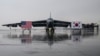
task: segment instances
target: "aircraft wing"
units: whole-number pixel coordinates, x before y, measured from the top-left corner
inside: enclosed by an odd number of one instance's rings
[[[57,27],[68,27],[66,26],[71,25],[71,22],[60,21],[58,20],[54,20],[54,26]],[[45,27],[47,23],[46,20],[41,20],[39,21],[32,21],[32,26],[37,27]],[[21,21],[20,23],[17,23],[5,24],[1,26],[13,27],[17,27],[17,26],[21,27]]]
[[[46,20],[41,20],[39,21],[32,21],[32,26],[37,27],[41,27],[46,26]],[[20,28],[22,23],[20,22],[21,23],[17,23],[5,24],[1,26],[13,27],[17,27],[18,25]],[[27,22],[27,21],[26,20],[26,22]]]
[[[71,22],[62,21],[56,20],[54,20],[54,26],[61,27],[67,27],[68,25],[71,26]]]
[[[21,23],[12,23],[10,24],[5,24],[1,26],[13,27],[21,26]]]
[[[39,21],[32,21],[32,25],[35,27],[41,27],[46,26],[46,20],[41,20]]]

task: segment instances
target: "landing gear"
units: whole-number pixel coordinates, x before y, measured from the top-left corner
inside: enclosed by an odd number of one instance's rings
[[[50,32],[53,33],[54,32],[54,28],[46,28],[46,32]]]

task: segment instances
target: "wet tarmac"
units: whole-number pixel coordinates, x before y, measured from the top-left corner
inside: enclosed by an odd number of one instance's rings
[[[32,30],[32,33],[30,34],[26,31],[23,35],[22,32],[20,30],[16,31],[12,30],[13,31],[0,31],[0,56],[100,56],[100,34],[95,32],[89,31],[85,30],[87,31],[82,31],[84,32],[80,35],[75,35],[77,34],[72,35],[70,32],[70,30],[55,30],[55,33],[46,33],[45,30]]]

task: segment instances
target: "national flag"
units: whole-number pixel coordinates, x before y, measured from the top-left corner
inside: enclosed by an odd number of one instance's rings
[[[30,21],[22,21],[21,24],[21,28],[26,29],[31,29],[32,27],[32,22]]]
[[[82,23],[80,22],[72,22],[72,24],[71,25],[73,29],[78,29],[82,28]]]

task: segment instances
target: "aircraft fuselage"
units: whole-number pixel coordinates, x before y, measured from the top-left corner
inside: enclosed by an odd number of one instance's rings
[[[50,18],[47,20],[47,24],[46,31],[54,31],[54,22],[52,18]]]
[[[49,18],[47,21],[47,28],[53,28],[54,26],[53,22],[54,24],[54,22],[52,18]]]

